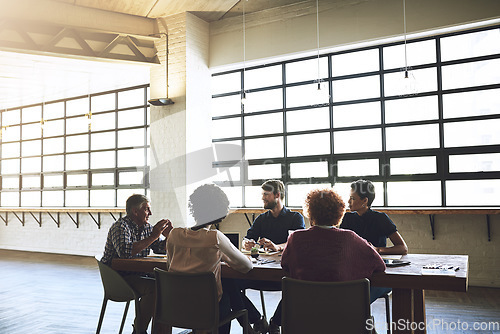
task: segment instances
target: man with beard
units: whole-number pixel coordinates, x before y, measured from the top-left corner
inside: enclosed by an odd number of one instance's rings
[[[300,213],[291,211],[284,206],[283,202],[285,193],[284,184],[278,180],[268,180],[262,184],[262,199],[265,207],[268,211],[259,215],[248,230],[243,242],[243,248],[250,251],[257,243],[266,250],[277,251],[282,251],[284,248],[288,239],[289,231],[305,228],[304,219]],[[280,333],[281,317],[281,300],[268,326],[266,319],[261,317],[260,313],[246,296],[243,296],[245,302],[245,306],[249,313],[249,322],[254,324],[254,330],[261,333],[267,332],[271,334]],[[245,280],[240,282],[243,290],[247,288],[262,290],[278,291],[281,290],[281,282],[274,282]]]

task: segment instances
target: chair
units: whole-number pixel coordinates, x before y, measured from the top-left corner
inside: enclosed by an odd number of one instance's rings
[[[135,321],[135,328],[140,328],[140,312],[139,301],[140,295],[133,290],[120,274],[107,265],[101,262],[99,257],[95,256],[96,260],[97,261],[104,290],[104,297],[96,334],[100,333],[101,328],[108,300],[116,302],[126,302],[125,310],[124,311],[120,328],[119,333],[120,334],[122,333],[128,310],[131,301],[135,300],[135,310],[136,314]]]
[[[390,305],[390,301],[389,299],[392,293],[392,291],[390,291],[382,296],[381,298],[384,298],[385,302],[386,316],[387,330],[387,334],[391,334],[392,333],[391,320]]]
[[[196,330],[209,330],[213,333],[217,333],[219,327],[237,318],[242,318],[244,323],[243,329],[243,333],[247,334],[248,326],[248,313],[246,309],[233,312],[223,319],[219,320],[219,306],[217,288],[215,277],[212,272],[200,273],[191,273],[169,272],[155,267],[156,289],[156,307],[153,322],[153,329],[152,333],[156,333],[157,324],[161,323],[171,327],[184,328]]]
[[[282,307],[282,334],[331,333],[351,334],[371,333],[371,329],[367,320],[371,319],[369,292],[369,280],[365,279],[343,282],[315,282],[298,280],[284,277],[282,281],[283,302]]]

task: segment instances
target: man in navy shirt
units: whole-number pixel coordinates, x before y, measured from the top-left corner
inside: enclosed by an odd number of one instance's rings
[[[282,251],[286,244],[288,237],[289,231],[305,228],[304,219],[300,213],[291,211],[284,206],[283,203],[285,193],[284,184],[278,180],[269,180],[262,184],[262,198],[264,205],[264,209],[268,209],[268,211],[259,215],[255,220],[253,224],[248,230],[243,242],[243,248],[249,250],[258,243],[267,250],[278,251]],[[261,333],[269,332],[271,334],[280,333],[281,317],[281,300],[268,326],[266,319],[262,318],[260,313],[246,296],[243,296],[246,308],[249,313],[249,322],[254,324],[254,330]],[[246,280],[241,282],[243,289],[250,288],[275,291],[281,289],[281,282],[252,281]]]

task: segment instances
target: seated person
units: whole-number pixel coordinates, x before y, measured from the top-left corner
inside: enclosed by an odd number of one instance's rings
[[[190,197],[188,205],[191,213],[195,220],[196,224],[189,228],[174,228],[170,233],[167,243],[167,248],[169,271],[180,272],[191,272],[195,273],[212,271],[215,276],[218,288],[219,306],[219,313],[221,318],[225,317],[233,310],[239,310],[244,308],[240,292],[232,279],[221,279],[221,260],[236,270],[245,273],[253,268],[250,259],[241,253],[221,231],[210,229],[211,224],[220,223],[226,216],[228,212],[229,202],[226,195],[218,186],[211,184],[206,184],[197,188]],[[219,328],[219,333],[230,334],[230,323]]]
[[[305,228],[303,216],[300,213],[291,211],[283,205],[285,193],[284,184],[278,180],[268,180],[262,184],[262,199],[264,204],[264,208],[270,210],[259,215],[248,230],[246,236],[243,241],[243,249],[250,250],[257,242],[266,249],[274,251],[282,251],[286,244],[288,237],[289,231]],[[254,324],[253,329],[257,332],[274,334],[280,334],[281,316],[281,300],[268,326],[266,319],[262,318],[260,313],[249,299],[243,294],[245,306],[249,313],[249,322]],[[254,281],[248,280],[243,280],[239,282],[242,289],[251,288],[263,290],[281,290],[281,282]]]
[[[288,272],[290,277],[302,280],[327,282],[332,281],[348,281],[371,277],[374,272],[384,272],[386,267],[381,257],[369,243],[351,231],[338,228],[345,211],[345,204],[339,195],[332,189],[323,189],[310,191],[306,199],[304,212],[309,218],[311,227],[305,230],[300,230],[291,234],[282,256],[281,264],[283,269]]]
[[[373,183],[368,180],[359,180],[352,183],[350,197],[348,202],[350,211],[344,215],[340,228],[352,230],[375,247],[379,254],[386,255],[390,254],[403,255],[407,254],[408,250],[407,245],[397,230],[396,226],[386,214],[372,210],[371,205],[375,197],[375,189]],[[371,296],[372,302],[391,291],[391,288],[377,287],[371,287]],[[393,246],[387,248],[387,237],[391,240]]]
[[[113,258],[123,258],[144,257],[148,255],[151,249],[156,253],[161,253],[165,254],[165,248],[166,238],[172,227],[171,222],[167,219],[163,219],[156,223],[154,227],[149,224],[149,218],[152,214],[148,198],[139,194],[134,194],[127,199],[126,204],[126,216],[121,218],[110,227],[108,234],[104,253],[101,261],[106,265],[111,266]],[[137,318],[134,322],[134,334],[145,333],[153,315],[155,300],[155,284],[154,280],[145,278],[145,273],[127,272],[119,272],[130,285],[134,289],[142,295],[140,302],[141,313],[140,326],[142,328],[137,328]]]

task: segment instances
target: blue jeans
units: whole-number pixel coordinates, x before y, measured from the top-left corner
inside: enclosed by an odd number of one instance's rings
[[[370,303],[372,303],[377,299],[381,297],[387,293],[391,292],[392,290],[391,288],[381,287],[370,286]]]

